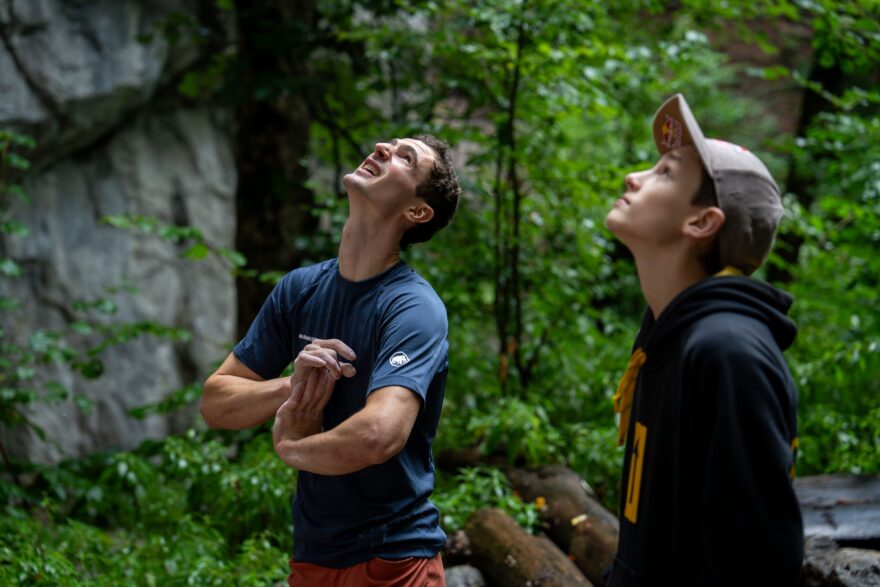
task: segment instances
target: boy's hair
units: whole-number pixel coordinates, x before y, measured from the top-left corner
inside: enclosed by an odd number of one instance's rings
[[[424,134],[411,137],[415,140],[421,141],[433,150],[435,154],[435,160],[429,173],[419,184],[416,188],[416,197],[423,199],[433,210],[434,214],[430,221],[416,225],[405,232],[400,241],[400,250],[406,250],[409,245],[430,240],[436,232],[448,225],[455,213],[461,192],[451,158],[449,145],[443,141],[431,135]]]
[[[695,206],[708,207],[718,207],[718,201],[714,182],[703,165],[701,165],[701,183],[690,203]],[[716,234],[713,238],[707,249],[699,256],[699,260],[705,272],[709,275],[713,275],[724,269],[721,265],[720,254],[719,236]]]

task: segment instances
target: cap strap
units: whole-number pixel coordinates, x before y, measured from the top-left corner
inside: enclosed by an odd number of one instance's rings
[[[715,274],[715,276],[743,276],[744,272],[734,266],[728,265],[723,268],[722,270]]]
[[[630,417],[636,383],[640,368],[646,361],[647,355],[641,348],[637,348],[631,356],[625,372],[613,397],[614,411],[620,415],[619,428],[618,445],[623,445],[626,438]]]

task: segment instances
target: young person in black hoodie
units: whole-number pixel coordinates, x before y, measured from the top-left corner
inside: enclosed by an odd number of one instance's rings
[[[787,315],[792,296],[748,276],[767,259],[782,212],[779,190],[762,161],[742,147],[704,137],[683,96],[677,94],[662,104],[653,121],[654,140],[662,158],[653,168],[626,176],[626,191],[606,217],[606,225],[633,253],[643,294],[648,304],[627,370],[613,399],[620,418],[620,442],[626,445],[621,489],[619,550],[606,576],[609,587],[652,585],[699,586],[746,585],[790,586],[799,583],[803,557],[802,517],[792,485],[797,444],[797,392],[782,352],[792,344],[797,329]]]

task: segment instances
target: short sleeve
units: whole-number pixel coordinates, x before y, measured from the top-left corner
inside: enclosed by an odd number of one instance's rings
[[[279,376],[292,360],[292,326],[289,322],[292,318],[291,309],[296,296],[294,272],[290,272],[282,278],[269,295],[244,337],[233,349],[233,354],[245,365],[264,379],[270,379]]]
[[[419,396],[424,407],[428,389],[434,376],[447,368],[447,354],[448,350],[447,335],[448,329],[446,312],[442,303],[433,291],[420,291],[416,290],[395,296],[389,303],[380,321],[378,336],[379,348],[368,388],[368,393],[387,386],[395,385],[407,388]]]

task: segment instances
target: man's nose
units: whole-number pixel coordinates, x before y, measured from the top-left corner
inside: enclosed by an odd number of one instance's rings
[[[375,148],[375,152],[380,159],[385,160],[389,158],[391,154],[391,145],[387,143],[377,143]]]

